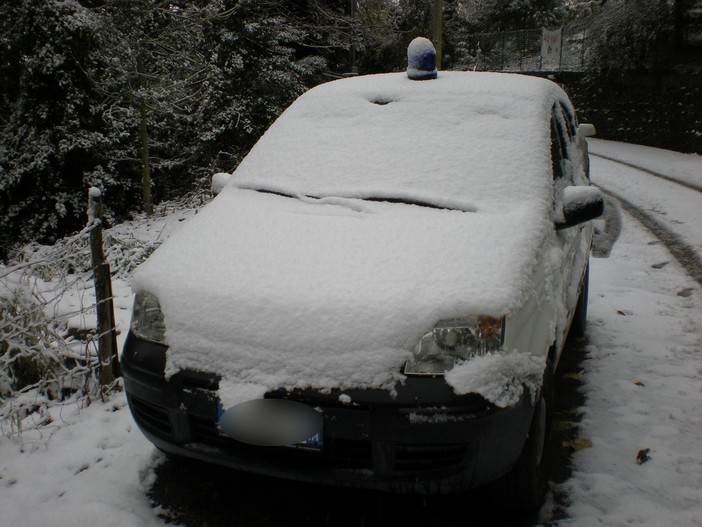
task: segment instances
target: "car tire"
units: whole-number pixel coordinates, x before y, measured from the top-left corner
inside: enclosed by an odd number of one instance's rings
[[[574,314],[571,324],[568,336],[571,338],[575,338],[584,336],[587,324],[588,297],[589,285],[589,264],[587,264],[585,272],[581,284]]]
[[[551,471],[550,440],[553,417],[553,377],[552,366],[549,360],[546,366],[541,389],[538,395],[534,412],[526,441],[519,458],[511,470],[491,487],[492,496],[496,502],[514,512],[532,512],[540,508],[545,498]]]

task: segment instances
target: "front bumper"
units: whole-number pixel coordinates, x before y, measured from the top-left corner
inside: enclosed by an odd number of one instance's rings
[[[217,376],[198,372],[180,372],[166,381],[163,376],[166,347],[141,340],[130,334],[125,344],[122,360],[124,382],[131,411],[140,429],[153,444],[164,451],[259,474],[310,482],[406,493],[434,494],[458,492],[490,483],[506,473],[517,460],[525,442],[533,411],[530,395],[526,393],[518,405],[505,409],[496,408],[478,395],[456,396],[441,378],[408,377],[404,385],[398,385],[395,397],[383,390],[345,390],[324,394],[311,390],[270,392],[266,397],[283,397],[300,401],[323,411],[323,448],[319,451],[308,451],[290,447],[258,447],[240,443],[222,434],[217,427]],[[347,406],[338,401],[342,392],[352,398]]]

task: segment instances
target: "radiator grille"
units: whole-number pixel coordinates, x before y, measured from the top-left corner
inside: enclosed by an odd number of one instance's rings
[[[399,472],[417,472],[434,470],[447,468],[460,465],[466,457],[467,449],[466,445],[447,445],[433,446],[396,446],[394,458],[395,464],[395,470]]]
[[[168,413],[166,409],[152,404],[136,397],[130,396],[129,401],[135,421],[143,428],[148,431],[157,435],[166,435],[171,436],[173,433]]]

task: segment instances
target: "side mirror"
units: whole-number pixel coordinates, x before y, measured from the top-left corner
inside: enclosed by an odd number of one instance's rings
[[[604,210],[604,201],[600,190],[595,187],[589,186],[572,186],[564,188],[562,206],[563,220],[556,223],[556,229],[559,230],[581,224],[601,216]]]
[[[211,188],[211,192],[215,195],[219,194],[224,187],[232,176],[232,174],[228,173],[218,173],[213,175],[212,179]]]
[[[592,137],[596,135],[596,130],[594,125],[586,123],[578,125],[577,132],[577,136],[583,138],[588,137]]]

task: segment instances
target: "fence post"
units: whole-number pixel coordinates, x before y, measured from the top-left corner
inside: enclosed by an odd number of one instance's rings
[[[539,67],[539,71],[543,71],[543,46],[544,32],[545,28],[543,27],[541,28],[542,34],[541,39],[540,54]]]
[[[502,32],[501,39],[501,70],[504,71],[505,67],[505,32]]]
[[[559,55],[559,61],[558,72],[562,71],[563,51],[564,40],[563,35],[563,26],[561,26],[560,40]]]
[[[96,301],[98,339],[98,355],[100,362],[99,381],[102,394],[120,373],[117,351],[116,332],[111,281],[110,266],[106,260],[103,248],[102,221],[102,198],[100,190],[92,186],[89,191],[89,205],[88,214],[90,230],[90,239],[92,263]]]
[[[523,50],[524,46],[523,39],[524,41],[523,36],[521,32],[519,32],[518,34],[517,32],[517,37],[519,52],[519,71],[521,72],[523,71],[522,67],[523,63]]]

